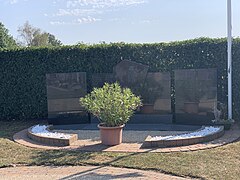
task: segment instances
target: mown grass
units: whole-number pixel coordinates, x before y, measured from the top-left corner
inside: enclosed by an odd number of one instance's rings
[[[96,152],[83,152],[71,151],[49,150],[41,150],[25,147],[12,141],[13,134],[36,123],[36,121],[24,122],[15,121],[9,122],[4,122],[0,121],[0,167],[10,166],[14,164],[37,165],[59,165],[57,166],[66,165],[106,165],[111,166],[135,168],[139,169],[152,170],[183,176],[199,177],[203,179],[240,179],[240,141],[222,147],[206,150],[192,152],[170,153],[130,153]]]

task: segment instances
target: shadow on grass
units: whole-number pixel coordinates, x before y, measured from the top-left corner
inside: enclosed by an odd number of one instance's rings
[[[149,168],[137,167],[129,165],[117,165],[117,162],[121,161],[125,159],[129,159],[132,156],[138,155],[145,154],[152,151],[152,150],[142,153],[137,152],[135,153],[119,153],[121,154],[110,152],[112,153],[106,152],[92,152],[66,151],[61,151],[57,150],[53,151],[38,152],[37,156],[33,157],[36,163],[31,165],[53,165],[57,166],[72,165],[91,165],[98,166],[89,170],[71,175],[62,179],[82,179],[80,178],[87,179],[94,179],[95,176],[98,179],[114,179],[121,178],[119,179],[139,177],[143,175],[136,173],[123,173],[119,175],[108,174],[100,173],[100,174],[94,171],[100,170],[106,166],[110,166],[122,168],[122,167],[127,168],[145,170],[150,170],[158,172],[175,176],[180,176],[177,174],[159,169],[160,168]],[[109,155],[114,157],[110,160],[105,161]],[[193,178],[197,178],[201,179],[201,177],[191,176],[189,177]],[[99,159],[95,162],[91,161],[93,159]]]
[[[53,165],[57,166],[72,165],[82,165],[89,161],[89,160],[95,156],[94,153],[88,152],[67,151],[65,151],[67,150],[47,150],[43,151],[40,151],[36,153],[31,157],[32,161],[32,164],[30,165]]]
[[[12,120],[10,121],[0,121],[1,126],[0,127],[0,138],[6,138],[10,140],[14,139],[12,138],[14,134],[22,130],[30,127],[37,124],[43,124],[48,123],[44,120]]]
[[[64,179],[79,178],[84,177],[84,179],[93,179],[97,176],[98,179],[115,179],[119,178],[121,179],[126,178],[130,178],[139,177],[143,175],[136,173],[123,173],[119,175],[97,173],[96,170],[100,170],[106,166],[110,166],[114,164],[113,163],[118,161],[124,158],[129,158],[127,157],[133,156],[140,153],[127,153],[93,152],[85,152],[81,150],[77,149],[79,150],[71,150],[73,151],[65,150],[52,150],[40,151],[36,153],[31,157],[32,161],[31,165],[52,165],[56,166],[75,165],[89,165],[98,166],[86,171],[79,173],[74,174],[64,178]],[[108,147],[106,146],[101,146],[106,148]]]
[[[131,174],[126,173],[121,176],[114,176],[110,174],[96,174],[95,170],[101,169],[106,166],[120,167],[144,170],[150,170],[158,172],[175,176],[181,176],[181,174],[176,174],[170,171],[166,171],[157,167],[149,167],[138,165],[140,166],[135,166],[134,163],[127,163],[128,159],[140,158],[139,161],[141,161],[141,157],[144,157],[144,155],[154,150],[155,149],[150,149],[146,152],[125,153],[111,152],[95,152],[83,151],[83,149],[76,149],[72,150],[51,150],[39,151],[35,153],[30,157],[32,163],[29,165],[42,165],[61,166],[65,166],[69,165],[73,166],[82,165],[92,165],[97,167],[85,172],[77,173],[65,178],[68,179],[72,179],[84,177],[86,179],[92,179],[92,177],[96,176],[100,177],[97,179],[107,179],[122,178],[133,177],[138,177],[138,174]],[[108,148],[100,144],[96,144],[91,146],[95,148],[99,146],[103,148]],[[191,176],[193,175],[188,175],[188,177],[202,179],[201,177]],[[126,161],[126,163],[123,162]]]
[[[55,165],[59,166],[66,165],[99,165],[108,166],[115,162],[116,162],[124,158],[127,158],[141,153],[137,152],[133,153],[111,152],[104,152],[102,151],[110,147],[109,146],[101,145],[103,144],[100,143],[96,144],[85,146],[80,147],[76,149],[68,150],[70,149],[54,150],[49,150],[39,151],[34,154],[31,158],[33,160],[33,164],[36,165]],[[152,151],[153,150],[149,150],[148,152]]]

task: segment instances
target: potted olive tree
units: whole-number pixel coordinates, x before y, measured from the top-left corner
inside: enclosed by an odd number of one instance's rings
[[[92,92],[84,97],[80,99],[80,103],[87,111],[91,113],[95,116],[100,120],[100,124],[98,126],[100,130],[100,134],[101,140],[104,145],[116,145],[122,143],[122,130],[125,124],[134,113],[137,108],[142,105],[140,97],[134,95],[129,88],[121,88],[119,84],[115,83],[111,84],[106,83],[102,88],[94,88]]]

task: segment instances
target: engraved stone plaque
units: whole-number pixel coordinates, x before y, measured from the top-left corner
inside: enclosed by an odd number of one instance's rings
[[[213,119],[213,109],[214,105],[217,101],[217,74],[216,69],[187,69],[183,70],[174,70],[175,78],[175,102],[176,122],[182,123],[195,124],[211,124],[211,120]]]
[[[76,114],[78,114],[80,119],[76,123],[81,123],[81,116],[83,121],[87,121],[86,120],[85,116],[88,114],[84,111],[83,107],[80,106],[79,102],[79,98],[85,96],[87,92],[86,79],[86,73],[84,72],[77,72],[73,73],[61,73],[47,74],[46,77],[47,88],[48,108],[48,115],[49,119],[56,119],[51,121],[54,124],[62,124],[74,123],[70,119],[66,120],[66,123],[64,122],[64,118],[62,117],[67,117],[71,119],[71,115]],[[58,122],[61,118],[61,123],[56,122]],[[76,120],[76,118],[78,116],[74,116]]]
[[[141,88],[140,91],[140,95],[143,101],[143,105],[141,108],[141,113],[154,114],[158,114],[171,113],[171,108],[170,83],[170,73],[164,73],[158,72],[156,73],[148,73],[144,83]]]

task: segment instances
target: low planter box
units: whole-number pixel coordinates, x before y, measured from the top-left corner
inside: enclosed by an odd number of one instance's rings
[[[70,134],[70,138],[62,138],[50,137],[44,136],[37,134],[33,133],[32,130],[33,127],[30,127],[27,132],[27,136],[31,139],[39,143],[45,144],[51,146],[69,146],[73,144],[74,142],[78,140],[78,135],[76,134]]]
[[[208,135],[202,136],[189,138],[173,139],[157,140],[153,140],[151,136],[148,136],[145,140],[142,146],[143,148],[160,147],[170,147],[185,146],[199,143],[211,141],[220,137],[224,134],[224,128],[222,125],[217,132]],[[203,129],[203,127],[199,130],[199,131]]]

